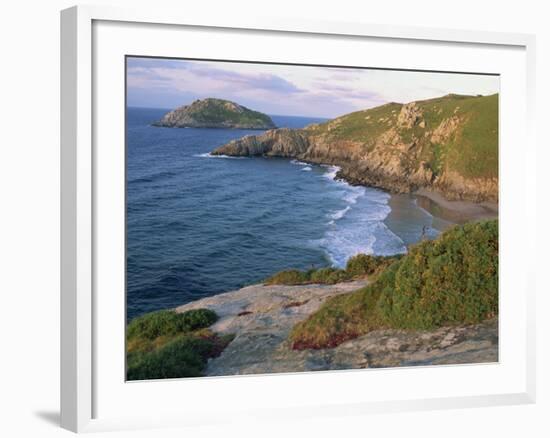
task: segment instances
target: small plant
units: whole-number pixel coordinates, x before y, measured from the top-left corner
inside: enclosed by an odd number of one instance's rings
[[[216,313],[208,309],[194,309],[180,313],[171,310],[157,311],[132,319],[127,328],[127,379],[134,380],[184,377],[192,377],[202,375],[208,359],[219,355],[232,339],[232,335],[221,336],[214,333],[207,328],[218,319]]]
[[[221,337],[213,334],[206,335],[183,334],[152,352],[128,355],[127,380],[135,380],[192,377],[197,377],[202,375],[208,359],[218,356],[233,338],[231,335]]]
[[[163,336],[172,336],[179,333],[184,333],[209,326],[217,321],[217,315],[212,311],[208,309],[194,309],[182,313],[178,313],[172,310],[165,310],[149,313],[135,318],[128,324],[127,331],[127,335],[128,341],[137,338],[144,338],[150,340]]]
[[[285,270],[277,273],[265,280],[265,284],[270,285],[276,285],[280,284],[285,285],[296,285],[305,284],[309,282],[310,278],[309,273],[297,270]]]
[[[376,256],[361,254],[357,254],[349,259],[345,269],[340,269],[332,267],[328,267],[306,271],[294,270],[281,271],[264,281],[266,285],[292,285],[315,284],[333,284],[341,282],[348,281],[363,277],[377,274],[395,261],[400,259],[402,255],[388,256]]]
[[[310,283],[330,284],[334,284],[339,282],[346,281],[351,279],[347,272],[343,270],[329,267],[326,268],[322,268],[312,272],[310,275]]]
[[[362,254],[358,254],[348,259],[346,266],[346,271],[350,276],[355,277],[375,274],[383,270],[397,260],[401,258],[401,255],[391,256],[388,257],[384,256],[377,256]]]

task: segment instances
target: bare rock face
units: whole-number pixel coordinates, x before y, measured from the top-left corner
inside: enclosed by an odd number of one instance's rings
[[[431,136],[430,141],[435,144],[439,144],[447,142],[456,131],[460,123],[460,118],[456,116],[451,117],[443,120],[433,132]]]
[[[448,200],[459,200],[468,199],[476,202],[491,201],[497,201],[498,187],[498,178],[472,178],[468,179],[457,173],[452,171],[447,171],[434,181],[434,187],[441,192],[443,192]]]
[[[334,348],[314,350],[291,350],[288,336],[293,326],[315,312],[327,298],[355,290],[366,285],[366,280],[329,285],[276,286],[253,285],[239,290],[207,298],[179,307],[175,310],[181,312],[195,308],[208,308],[213,310],[221,317],[211,328],[216,332],[224,334],[235,334],[235,338],[218,357],[209,361],[206,373],[211,376],[326,370],[392,367],[419,365],[498,362],[498,320],[491,320],[480,324],[444,327],[431,331],[379,330],[343,343]]]
[[[303,131],[284,128],[274,130],[270,130],[261,135],[249,135],[237,140],[234,140],[227,144],[213,151],[211,155],[250,156],[263,155],[268,156],[293,157],[305,153],[308,148],[309,144],[308,138],[301,133]]]
[[[423,114],[421,109],[417,106],[416,102],[412,102],[402,106],[402,108],[397,120],[398,127],[403,128],[409,129],[418,124],[422,122],[422,118]]]
[[[196,100],[192,104],[180,107],[165,114],[161,120],[153,123],[153,126],[178,128],[192,127],[195,128],[215,128],[256,129],[274,129],[275,125],[269,116],[252,110],[233,102],[221,99],[208,98],[201,100]]]

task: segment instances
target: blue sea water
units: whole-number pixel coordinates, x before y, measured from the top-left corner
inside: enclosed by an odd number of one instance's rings
[[[127,319],[149,311],[168,308],[257,282],[283,269],[331,266],[343,267],[349,257],[359,252],[387,255],[406,252],[406,245],[419,238],[422,227],[431,225],[431,216],[416,206],[413,200],[400,202],[401,214],[391,214],[390,194],[378,189],[352,186],[334,179],[337,167],[311,165],[294,160],[256,157],[235,158],[210,156],[208,152],[229,141],[258,131],[220,129],[181,129],[154,127],[150,123],[159,119],[167,111],[160,109],[127,108]],[[271,116],[278,127],[298,128],[323,120],[303,117]]]

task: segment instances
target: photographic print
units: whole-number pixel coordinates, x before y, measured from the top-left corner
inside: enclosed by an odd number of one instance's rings
[[[499,76],[479,73],[458,73],[127,56],[126,69],[126,379],[137,380],[498,362],[498,314]]]

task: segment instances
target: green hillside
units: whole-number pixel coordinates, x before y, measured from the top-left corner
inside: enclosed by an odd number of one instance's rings
[[[403,104],[391,103],[370,109],[354,112],[325,123],[314,126],[309,130],[313,135],[326,136],[333,140],[346,140],[363,143],[366,151],[370,152],[374,149],[380,136],[390,128],[395,127],[402,141],[406,143],[417,142],[422,149],[418,158],[427,162],[437,175],[444,169],[453,170],[466,177],[471,178],[481,177],[488,178],[498,178],[498,94],[487,96],[468,96],[452,94],[438,98],[415,102],[421,113],[419,120],[410,127],[399,126],[398,120]],[[432,144],[431,135],[443,122],[455,118],[457,121],[457,129],[444,141]]]

